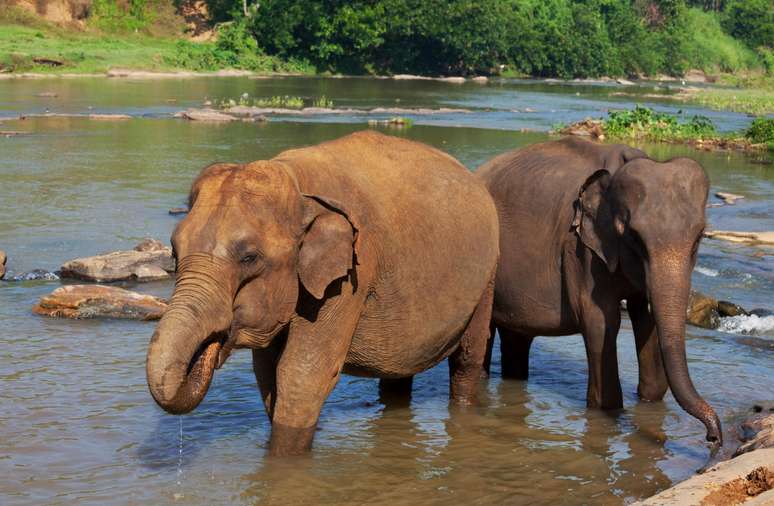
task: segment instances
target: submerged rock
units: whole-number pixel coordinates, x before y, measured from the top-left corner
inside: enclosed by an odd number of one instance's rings
[[[744,196],[727,192],[717,192],[713,195],[722,200],[728,205],[734,205],[737,200],[746,198]]]
[[[176,215],[187,214],[189,211],[188,207],[177,207],[173,208],[170,208],[168,212],[171,215]]]
[[[76,259],[69,261],[61,266],[61,277],[101,282],[107,282],[127,280],[147,281],[168,278],[175,268],[171,249],[158,241],[146,239],[135,247],[133,251],[121,251],[95,256]]]
[[[33,308],[33,312],[37,314],[52,317],[77,319],[98,318],[118,318],[148,320],[159,320],[167,308],[167,304],[164,300],[154,296],[146,295],[115,287],[96,285],[68,285],[56,289],[50,294],[42,297],[38,303]]]
[[[189,110],[178,113],[174,116],[193,121],[218,122],[229,122],[237,120],[234,116],[222,113],[213,109],[189,109]]]
[[[691,291],[688,304],[687,313],[687,323],[696,326],[709,329],[716,329],[720,323],[720,315],[718,311],[718,301],[699,292]]]
[[[0,250],[0,279],[3,279],[4,276],[6,271],[5,267],[7,260],[7,256],[4,251]]]
[[[729,231],[718,230],[714,231],[705,231],[703,236],[710,238],[723,240],[731,242],[754,244],[774,245],[774,231],[758,232],[751,232]]]
[[[24,281],[54,281],[60,279],[59,275],[55,272],[48,271],[43,269],[34,269],[34,270],[15,275],[9,279],[12,281],[19,282]]]

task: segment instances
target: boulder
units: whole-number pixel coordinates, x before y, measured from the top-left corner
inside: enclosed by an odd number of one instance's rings
[[[766,448],[774,448],[774,403],[768,406],[759,405],[753,406],[753,414],[741,424],[740,437],[742,444],[734,453],[734,457],[754,450]]]
[[[721,317],[746,316],[749,316],[749,314],[745,309],[738,305],[728,301],[721,301],[723,300],[717,302],[717,308],[718,312]]]
[[[632,505],[651,506],[682,506],[686,505],[723,506],[743,503],[760,505],[770,504],[774,497],[774,449],[761,449],[712,466],[703,474],[696,475],[654,496]]]
[[[159,320],[167,308],[167,304],[164,300],[154,296],[146,295],[115,287],[98,285],[67,285],[56,289],[51,294],[43,296],[33,308],[33,312],[40,315],[62,318],[80,319],[95,318],[119,318],[145,320]]]
[[[687,323],[696,326],[709,329],[714,329],[718,327],[720,322],[720,315],[718,311],[718,301],[710,297],[695,291],[691,291],[688,304],[687,313]]]
[[[131,251],[120,251],[97,256],[75,259],[62,264],[60,277],[100,282],[108,282],[128,280],[147,281],[168,278],[175,269],[175,265],[171,249],[157,241],[146,239]]]
[[[0,250],[0,278],[1,280],[4,276],[6,271],[5,266],[5,265],[7,261],[7,256],[4,251]]]

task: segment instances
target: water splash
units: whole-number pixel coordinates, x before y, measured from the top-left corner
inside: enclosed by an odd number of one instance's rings
[[[747,316],[742,315],[730,317],[721,318],[718,330],[729,333],[751,335],[760,335],[774,332],[774,315],[761,317],[756,315],[751,315]]]
[[[693,269],[697,272],[703,275],[710,277],[716,277],[719,275],[719,271],[709,268],[701,266],[697,266]]]

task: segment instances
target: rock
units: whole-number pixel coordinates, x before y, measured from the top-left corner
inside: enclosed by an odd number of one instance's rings
[[[456,84],[460,84],[465,83],[466,79],[463,77],[459,77],[453,76],[451,77],[443,77],[437,78],[438,81],[452,83]]]
[[[41,98],[54,98],[58,97],[58,94],[54,92],[42,92],[37,94],[34,96]]]
[[[189,109],[189,110],[178,113],[174,116],[194,121],[223,122],[235,121],[236,117],[211,109]]]
[[[619,78],[615,80],[618,84],[626,86],[631,86],[635,85],[635,83],[629,80],[621,78]]]
[[[719,326],[720,320],[720,315],[718,311],[718,302],[713,298],[692,290],[689,297],[687,312],[687,323],[696,326],[709,329],[715,329]]]
[[[709,80],[706,75],[702,70],[696,69],[691,69],[686,72],[683,78],[685,82],[697,83],[701,83],[708,82]]]
[[[56,289],[50,294],[42,297],[38,303],[33,308],[33,313],[53,317],[78,319],[95,318],[120,318],[144,320],[159,320],[167,308],[167,303],[163,300],[153,296],[141,294],[120,288],[97,285],[67,285]]]
[[[42,269],[34,269],[34,270],[13,276],[10,281],[20,282],[21,281],[53,281],[61,279],[58,274],[54,272],[47,271]]]
[[[472,78],[472,81],[476,83],[483,84],[487,83],[488,81],[488,77],[486,76],[477,76]]]
[[[7,261],[7,256],[5,252],[1,250],[0,251],[0,279],[4,279],[3,278],[5,274],[6,270],[5,266]]]
[[[169,212],[170,215],[174,215],[187,214],[189,211],[188,207],[176,207],[174,208],[170,208],[168,212]]]
[[[769,309],[760,308],[756,308],[749,311],[749,315],[754,315],[760,317],[766,317],[774,315],[774,311],[769,310]]]
[[[21,131],[7,130],[0,130],[0,136],[7,137],[12,137],[26,135],[30,133],[30,132]]]
[[[760,232],[752,232],[726,231],[719,230],[715,231],[705,231],[704,236],[709,238],[722,240],[739,243],[757,244],[774,245],[774,231]]]
[[[740,425],[740,438],[742,445],[734,452],[734,457],[755,450],[766,448],[774,448],[774,403],[768,406],[760,405],[753,406],[753,414]]]
[[[128,115],[124,114],[88,114],[88,118],[92,120],[125,120],[132,119],[132,117]]]
[[[171,248],[165,246],[157,241],[144,240],[133,251],[121,251],[90,257],[76,259],[65,263],[61,268],[61,277],[66,278],[72,278],[91,281],[106,282],[128,280],[147,281],[167,278],[175,268]]]
[[[716,192],[714,195],[725,202],[725,204],[731,205],[735,205],[736,200],[742,199],[746,198],[744,196],[726,192]]]
[[[738,305],[728,301],[717,301],[717,308],[718,312],[721,317],[747,316],[750,314],[744,309]]]
[[[593,138],[604,138],[604,132],[601,121],[588,118],[586,119],[572,124],[556,132],[565,135],[585,136],[589,136]]]
[[[754,451],[712,466],[704,474],[696,475],[654,496],[633,504],[641,506],[678,506],[691,505],[714,506],[739,504],[751,499],[745,504],[754,505],[772,504],[769,500],[774,500],[771,489],[774,485],[774,449],[769,448]]]

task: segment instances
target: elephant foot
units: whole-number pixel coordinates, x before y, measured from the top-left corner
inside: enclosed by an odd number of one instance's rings
[[[302,455],[308,452],[311,448],[316,426],[304,428],[295,428],[275,422],[272,425],[269,453],[272,456],[289,456]]]

